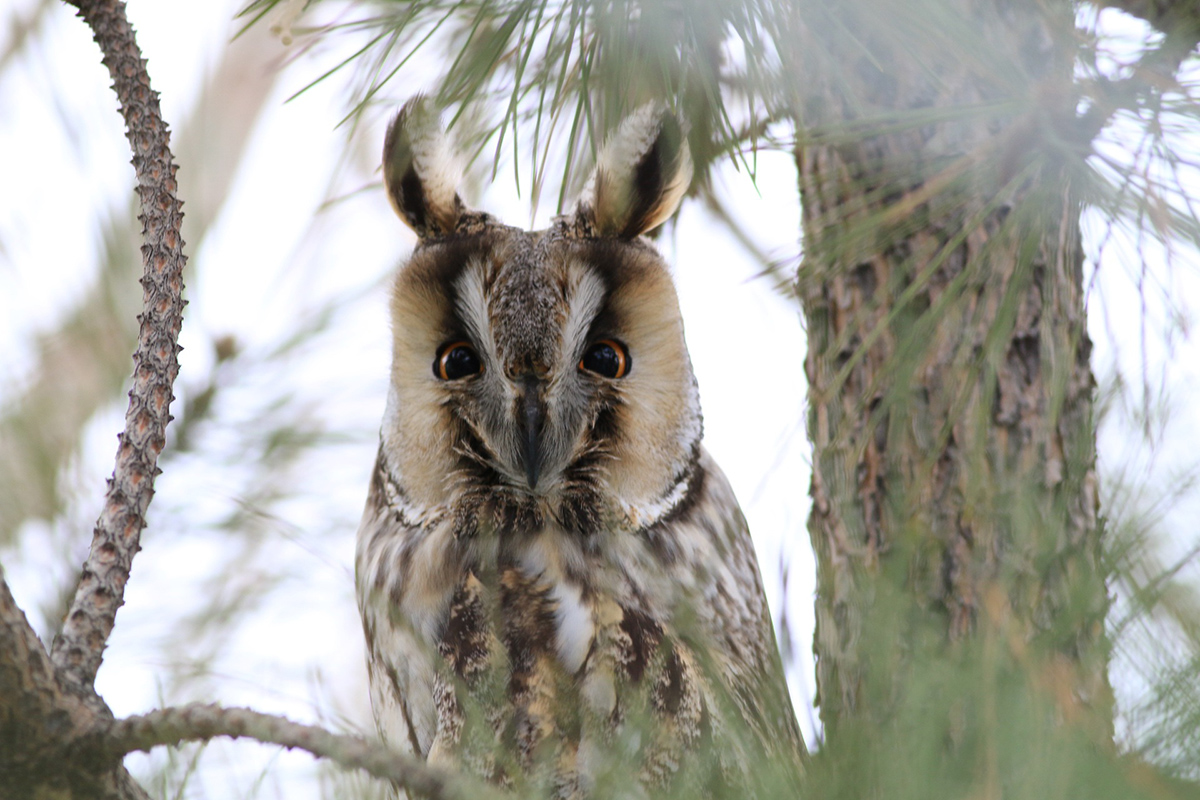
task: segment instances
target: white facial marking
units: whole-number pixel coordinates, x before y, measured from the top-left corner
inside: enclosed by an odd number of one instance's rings
[[[498,363],[485,288],[485,264],[482,259],[475,257],[468,263],[456,280],[454,286],[457,296],[457,308],[458,316],[466,326],[473,343],[492,364]]]
[[[621,508],[630,525],[635,528],[647,527],[663,518],[680,503],[687,494],[689,481],[685,479],[676,484],[666,495],[650,501],[638,503],[621,501]]]
[[[593,321],[600,310],[605,294],[605,287],[601,279],[594,271],[578,264],[571,264],[568,269],[568,277],[571,294],[568,314],[564,327],[562,342],[562,356],[564,364],[571,365],[580,357],[588,343],[586,337]]]

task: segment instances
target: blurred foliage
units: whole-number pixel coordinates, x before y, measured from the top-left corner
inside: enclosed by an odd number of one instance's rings
[[[962,115],[1014,114],[1029,96],[960,108],[881,113],[867,107],[853,124],[813,124],[791,131],[788,110],[805,91],[804,76],[787,74],[781,56],[797,14],[837,35],[860,36],[823,2],[563,1],[420,0],[362,3],[255,0],[243,11],[242,22],[276,21],[276,33],[314,51],[329,36],[349,39],[351,53],[310,81],[346,80],[350,130],[368,116],[388,113],[413,90],[407,76],[421,63],[437,65],[438,85],[428,87],[483,171],[511,163],[532,204],[551,191],[559,208],[578,192],[598,144],[629,109],[649,99],[664,99],[688,120],[702,198],[721,211],[704,175],[719,159],[732,158],[753,177],[757,148],[792,148],[797,141],[853,141],[872,131],[919,128]],[[1106,752],[1070,730],[1073,698],[1062,694],[1053,657],[1010,635],[1002,602],[989,602],[977,636],[954,646],[939,662],[918,665],[903,684],[866,688],[896,704],[895,717],[884,727],[843,729],[810,760],[805,797],[1192,798],[1200,772],[1200,614],[1191,544],[1176,545],[1193,531],[1172,529],[1171,508],[1195,496],[1195,472],[1187,469],[1163,486],[1117,461],[1103,475],[1115,677],[1136,687],[1136,701],[1122,707],[1118,752]],[[169,540],[221,537],[231,543],[215,563],[158,565],[197,578],[194,602],[160,639],[162,702],[209,698],[228,665],[231,636],[279,597],[305,596],[312,561],[280,556],[281,539],[322,556],[318,538],[337,524],[311,512],[308,530],[295,530],[287,507],[306,492],[320,496],[320,477],[348,441],[375,427],[375,419],[334,426],[286,383],[306,348],[322,341],[354,298],[342,296],[298,318],[277,348],[247,349],[222,335],[212,337],[208,370],[183,384],[164,472],[196,477],[202,469],[226,472],[238,489],[216,507],[204,507],[194,486],[161,493],[142,558]],[[1175,273],[1196,271],[1200,67],[1194,53],[1142,26],[1124,41],[1106,32],[1094,7],[1078,6],[1074,128],[1052,127],[1060,158],[1073,159],[1094,219],[1092,262],[1128,272],[1124,293],[1141,298],[1142,328],[1135,332],[1108,326],[1119,353],[1135,352],[1141,375],[1125,374],[1122,360],[1106,385],[1109,424],[1152,451],[1163,437],[1155,417],[1164,382],[1146,351],[1161,338],[1181,338],[1196,311]],[[94,514],[75,478],[86,428],[119,406],[135,329],[137,223],[123,202],[96,217],[105,245],[89,292],[39,337],[31,376],[0,397],[0,543],[7,565],[24,538],[45,537],[61,557],[38,629],[51,632],[73,583],[79,543]],[[198,252],[233,188],[242,154],[274,86],[270,47],[252,26],[210,78],[176,140],[179,161],[205,167],[181,172],[192,252]],[[217,747],[175,750],[152,761],[147,786],[155,797],[272,796],[287,792],[260,770],[234,792],[218,780],[201,778]],[[1005,80],[1007,64],[987,45],[986,34],[929,12],[925,3],[906,29],[890,32],[907,46],[939,48]],[[895,616],[872,621],[878,659],[893,659],[907,644],[893,640],[897,629],[938,638],[903,592],[879,604]],[[317,676],[304,703],[335,729],[362,732],[363,686],[347,690],[360,701],[338,713],[341,692]],[[0,55],[0,71],[15,69],[43,29],[48,2],[17,12]],[[316,781],[325,798],[380,798],[379,784],[322,765]],[[784,286],[793,276],[758,255]],[[755,240],[729,223],[749,249]],[[1106,319],[1098,295],[1092,313]]]
[[[474,158],[488,152],[493,172],[511,150],[519,184],[529,189],[535,207],[547,181],[558,191],[558,207],[579,191],[599,144],[630,109],[650,100],[664,100],[690,123],[689,140],[700,177],[717,157],[757,145],[770,122],[784,118],[780,59],[774,49],[782,6],[769,2],[571,2],[419,0],[360,4],[365,14],[351,22],[339,18],[315,29],[296,26],[296,35],[353,35],[363,38],[363,47],[312,82],[312,86],[344,69],[352,72],[356,100],[347,119],[353,119],[382,103],[389,112],[397,104],[389,83],[426,48],[438,50],[439,83],[426,87],[439,106],[455,108],[447,121]],[[254,0],[242,13],[249,23],[273,14],[286,17],[297,4],[288,0]],[[739,43],[736,59],[726,49],[731,40]]]

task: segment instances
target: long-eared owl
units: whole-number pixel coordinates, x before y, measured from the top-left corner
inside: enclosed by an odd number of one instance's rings
[[[673,215],[691,179],[692,164],[680,124],[661,108],[646,106],[627,119],[602,150],[582,200],[543,231],[525,232],[465,206],[458,193],[457,155],[425,100],[408,102],[388,129],[382,163],[390,203],[420,240],[391,290],[393,360],[378,457],[356,545],[357,596],[367,640],[372,706],[380,734],[391,746],[520,790],[523,797],[760,796],[790,787],[803,754],[748,529],[725,477],[701,445],[701,413],[675,290],[665,261],[642,235]]]

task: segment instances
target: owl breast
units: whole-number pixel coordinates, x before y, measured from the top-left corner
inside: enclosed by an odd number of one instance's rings
[[[778,676],[754,558],[740,515],[721,517],[732,497],[719,471],[703,452],[676,515],[636,534],[585,539],[553,526],[464,544],[446,519],[415,526],[398,503],[385,456],[381,456],[371,496],[376,511],[365,518],[359,548],[360,601],[370,647],[369,662],[377,719],[386,739],[435,762],[464,767],[501,784],[524,785],[532,780],[558,797],[586,796],[601,782],[634,778],[639,786],[661,786],[678,779],[709,786],[727,783],[744,768],[737,760],[796,752],[799,739]]]

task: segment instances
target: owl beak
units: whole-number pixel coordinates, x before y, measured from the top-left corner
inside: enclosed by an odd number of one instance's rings
[[[546,413],[540,395],[540,387],[536,378],[527,378],[525,382],[525,391],[521,401],[518,417],[518,425],[522,450],[522,458],[528,485],[531,490],[536,488],[542,465],[543,454],[541,439]]]

